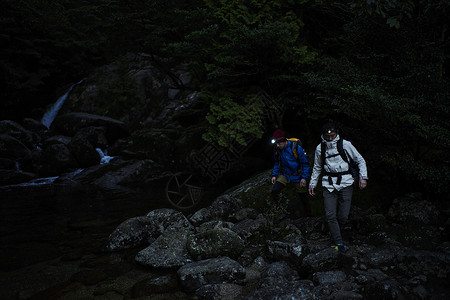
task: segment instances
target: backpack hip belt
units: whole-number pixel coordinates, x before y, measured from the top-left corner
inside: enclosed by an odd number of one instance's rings
[[[332,178],[333,177],[338,177],[338,179],[336,183],[337,185],[341,185],[340,184],[342,180],[342,175],[346,175],[348,174],[352,175],[352,172],[349,170],[342,172],[324,172],[324,175],[328,176],[328,181],[330,185],[333,185]]]

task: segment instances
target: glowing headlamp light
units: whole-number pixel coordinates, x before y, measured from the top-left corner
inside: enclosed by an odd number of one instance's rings
[[[337,130],[333,128],[334,129],[327,129],[323,132],[326,134],[330,134],[334,132],[337,132]]]
[[[281,140],[284,140],[286,138],[284,137],[279,137],[281,138],[273,139],[271,140],[272,144],[274,144]]]

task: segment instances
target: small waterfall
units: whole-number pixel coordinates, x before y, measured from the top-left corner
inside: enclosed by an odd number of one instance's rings
[[[72,85],[65,94],[60,97],[50,109],[46,112],[42,118],[41,123],[45,125],[48,129],[50,126],[53,121],[57,115],[58,112],[64,103],[67,98],[69,94],[75,86],[83,82],[85,80],[83,79],[78,82]]]
[[[100,148],[96,148],[96,150],[99,154],[101,158],[100,164],[105,164],[109,163],[112,158],[115,158],[111,156],[108,156],[106,152],[107,151],[103,152]]]

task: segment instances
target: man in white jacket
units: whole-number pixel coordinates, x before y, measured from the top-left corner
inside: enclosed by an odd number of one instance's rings
[[[323,166],[324,174],[322,181],[325,212],[331,235],[332,240],[336,245],[340,252],[346,252],[349,248],[343,244],[340,227],[348,221],[348,217],[350,210],[354,179],[350,169],[350,159],[354,161],[358,166],[359,170],[359,188],[364,189],[367,185],[367,169],[365,160],[354,147],[351,142],[344,140],[341,141],[344,152],[347,157],[346,161],[338,151],[338,145],[340,138],[334,122],[328,122],[323,126],[322,137],[322,143],[316,147],[313,171],[309,187],[309,195],[314,196],[319,177]],[[322,149],[326,149],[324,155],[322,155]]]

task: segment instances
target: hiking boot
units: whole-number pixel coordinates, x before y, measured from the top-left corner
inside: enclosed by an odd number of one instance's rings
[[[346,246],[342,244],[338,244],[337,246],[339,253],[342,253],[343,254],[348,252],[349,248]]]

